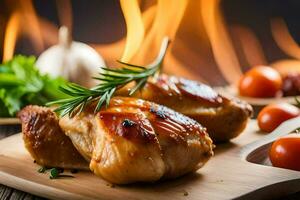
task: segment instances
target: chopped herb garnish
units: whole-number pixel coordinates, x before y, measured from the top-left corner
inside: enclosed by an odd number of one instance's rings
[[[39,173],[46,173],[44,172],[48,169],[45,167],[40,167],[38,170]]]
[[[74,178],[74,176],[70,175],[62,174],[60,174],[64,172],[64,169],[62,168],[51,168],[51,169],[46,167],[42,167],[39,169],[38,170],[39,173],[44,173],[48,170],[50,169],[50,173],[49,177],[50,179],[54,179],[66,177]],[[75,172],[74,170],[72,171],[71,169],[71,173],[76,173],[79,171],[75,169]]]
[[[50,171],[50,176],[49,177],[50,179],[54,179],[58,177],[59,175],[59,170],[58,172],[57,168],[52,168]]]
[[[70,175],[62,174],[60,174],[64,172],[64,169],[60,168],[52,168],[50,171],[50,173],[49,178],[52,179],[62,178],[65,177],[74,178],[74,176]]]

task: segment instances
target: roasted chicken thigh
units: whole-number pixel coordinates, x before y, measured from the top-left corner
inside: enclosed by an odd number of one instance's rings
[[[229,99],[219,94],[207,85],[198,82],[172,76],[168,76],[163,74],[156,78],[148,81],[143,89],[134,93],[134,97],[143,99],[157,103],[166,106],[191,118],[197,121],[206,128],[210,136],[214,142],[222,142],[227,141],[237,136],[242,132],[246,125],[248,120],[252,113],[252,108],[248,103],[235,99]],[[118,91],[117,95],[122,96],[128,96],[130,87],[125,87]]]
[[[113,183],[122,184],[130,183],[140,181],[155,181],[164,178],[174,178],[195,170],[202,166],[212,155],[212,141],[206,132],[205,128],[195,121],[183,115],[163,106],[139,99],[122,97],[115,97],[110,102],[109,106],[103,109],[95,115],[93,113],[93,106],[73,118],[65,117],[60,120],[60,125],[64,131],[71,139],[74,145],[85,158],[90,159],[90,169],[96,174]]]
[[[18,116],[22,123],[23,141],[24,139],[25,146],[31,155],[39,165],[50,167],[57,167],[73,169],[88,169],[88,162],[81,156],[73,145],[70,139],[67,137],[59,126],[58,119],[55,114],[51,109],[43,107],[35,106],[26,106],[23,110],[19,112]]]
[[[71,118],[65,117],[58,119],[52,109],[36,106],[26,106],[19,114],[22,124],[23,138],[27,149],[35,160],[42,166],[83,169],[89,168],[96,174],[113,183],[122,184],[137,182],[152,182],[161,179],[174,178],[195,170],[203,166],[212,155],[213,144],[204,127],[195,121],[179,113],[160,105],[139,99],[123,97],[115,97],[110,101],[110,105],[94,114],[94,106],[90,105],[81,113]]]

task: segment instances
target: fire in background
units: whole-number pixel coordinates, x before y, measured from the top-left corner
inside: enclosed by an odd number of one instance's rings
[[[8,0],[0,2],[0,57],[6,59],[15,54],[29,54],[38,55],[47,48],[57,42],[57,35],[58,27],[62,25],[68,26],[72,33],[74,39],[92,45],[105,59],[109,65],[115,65],[115,60],[122,57],[138,64],[147,64],[157,52],[155,44],[160,43],[159,38],[166,33],[171,35],[172,41],[171,51],[166,58],[165,71],[172,74],[179,74],[189,78],[196,79],[216,85],[235,82],[241,72],[257,64],[284,65],[299,65],[300,51],[298,44],[300,37],[299,33],[300,25],[297,21],[300,17],[300,2],[296,0],[268,0],[264,1],[256,0],[225,0],[221,1],[217,0],[206,1],[202,0],[180,0],[178,5],[165,7],[171,2],[166,0],[150,1],[139,1],[140,11],[132,10],[117,0],[88,1],[50,0]],[[144,24],[143,37],[133,43],[139,43],[135,50],[128,42],[131,33],[128,33],[126,42],[126,25],[133,23],[132,18],[128,17],[128,12],[132,14],[141,15]],[[149,52],[149,47],[153,47]]]

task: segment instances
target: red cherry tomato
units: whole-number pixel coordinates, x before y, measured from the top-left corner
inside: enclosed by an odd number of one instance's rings
[[[259,113],[257,119],[259,128],[263,131],[267,132],[271,132],[272,131],[283,122],[289,119],[296,117],[300,115],[300,109],[297,107],[293,105],[286,103],[280,103],[276,104],[271,104],[263,108]]]
[[[269,157],[273,166],[290,169],[300,171],[300,134],[296,133],[295,133],[280,138],[273,143],[269,152]]]
[[[241,78],[239,82],[239,92],[241,96],[254,97],[263,98],[274,97],[281,90],[282,84],[282,79],[280,74],[274,69],[270,67],[264,66],[259,66],[253,68],[244,74]]]

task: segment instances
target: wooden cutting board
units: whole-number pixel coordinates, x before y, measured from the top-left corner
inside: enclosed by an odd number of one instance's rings
[[[280,135],[285,134],[291,130],[290,124],[286,124],[282,127],[280,132],[267,136],[259,132],[255,121],[251,121],[242,135],[229,143],[218,145],[215,151],[215,156],[202,168],[195,173],[189,174],[178,179],[149,184],[135,184],[124,186],[112,186],[105,181],[89,172],[81,172],[74,174],[75,178],[67,178],[51,180],[47,174],[41,174],[37,172],[39,166],[35,164],[27,152],[24,148],[21,134],[19,134],[0,140],[0,183],[40,196],[53,199],[144,199],[151,199],[155,200],[162,199],[207,199],[231,199],[235,198],[252,199],[271,199],[292,193],[300,191],[300,172],[289,170],[276,168],[268,165],[267,156],[268,144]],[[250,143],[257,140],[257,142]]]
[[[0,125],[11,125],[20,124],[20,120],[17,118],[0,118]]]

